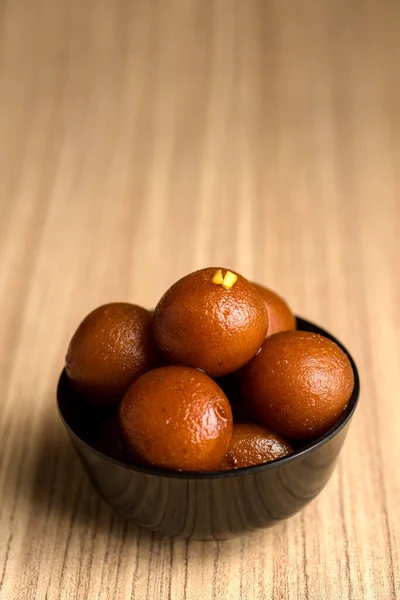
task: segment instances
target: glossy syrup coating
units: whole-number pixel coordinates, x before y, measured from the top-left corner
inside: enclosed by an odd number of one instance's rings
[[[289,443],[281,437],[268,429],[253,423],[238,423],[233,425],[233,430],[230,444],[226,455],[219,465],[218,470],[227,470],[253,466],[274,460],[288,455],[292,453],[293,449]]]
[[[151,312],[141,307],[127,303],[111,303],[99,307],[90,313],[79,326],[70,343],[66,359],[66,370],[71,383],[81,396],[96,405],[107,406],[117,405],[130,384],[141,375],[150,369],[160,364],[160,356],[152,337]]]
[[[333,426],[349,401],[354,385],[354,375],[349,359],[336,343],[318,334],[298,331],[286,331],[267,338],[260,353],[244,368],[242,376],[242,390],[259,423],[290,439],[297,440],[310,440],[321,435]]]
[[[285,300],[280,296],[271,290],[265,287],[255,283],[253,283],[254,286],[263,298],[268,314],[269,319],[267,337],[279,332],[296,329],[296,321],[294,315]]]
[[[146,464],[168,469],[188,471],[205,471],[214,470],[226,454],[232,433],[232,414],[228,399],[218,385],[203,372],[189,367],[167,366],[150,371],[137,380],[126,392],[119,409],[119,420],[122,439],[127,451],[134,461],[138,457]]]
[[[257,352],[265,339],[268,323],[268,317],[263,300],[253,285],[237,273],[218,268],[206,268],[190,274],[178,281],[166,292],[157,305],[153,320],[153,330],[157,344],[168,361],[173,364],[180,364],[200,368],[213,377],[221,376],[234,371],[248,362]],[[228,289],[221,280],[229,273],[237,278]]]

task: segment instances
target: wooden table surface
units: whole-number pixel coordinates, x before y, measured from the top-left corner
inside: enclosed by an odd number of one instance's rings
[[[0,406],[0,599],[236,599],[389,600],[400,597],[400,242],[400,92],[399,63],[400,3],[385,1],[159,0],[136,1],[122,0],[3,0],[0,4],[0,316],[1,397]],[[55,412],[55,388],[69,338],[82,317],[98,304],[121,299],[152,307],[171,282],[196,268],[217,264],[229,266],[283,293],[296,312],[332,330],[354,353],[362,379],[362,398],[334,476],[320,496],[301,513],[277,527],[223,543],[172,541],[143,532],[114,514],[94,493]]]

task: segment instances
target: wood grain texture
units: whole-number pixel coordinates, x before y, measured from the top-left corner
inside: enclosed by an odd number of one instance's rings
[[[399,239],[400,211],[400,94],[399,61],[400,3],[387,0],[298,2],[259,0],[88,0],[4,0],[0,2],[0,389],[0,599],[8,599],[275,599],[390,600],[400,597],[400,316]],[[151,307],[171,281],[196,268],[216,263],[226,265],[283,293],[297,312],[333,331],[353,352],[361,371],[362,399],[335,474],[321,496],[296,517],[273,529],[227,542],[190,543],[160,539],[124,522],[95,497],[55,411],[55,387],[69,338],[83,315],[98,304],[113,300],[128,300]]]

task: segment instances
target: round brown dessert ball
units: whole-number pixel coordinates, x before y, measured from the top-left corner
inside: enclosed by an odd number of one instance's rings
[[[81,323],[70,342],[66,359],[66,372],[74,388],[87,400],[97,405],[110,406],[118,404],[129,385],[145,372],[160,364],[160,357],[152,336],[151,313],[144,308],[127,303],[112,303],[100,307],[91,312]]]
[[[258,284],[253,283],[254,286],[263,298],[268,314],[268,319],[269,317],[267,337],[279,332],[296,329],[296,320],[291,310],[285,300],[273,291]]]
[[[354,375],[349,359],[343,351],[332,341],[318,334],[299,331],[289,331],[273,335],[266,340],[261,351],[246,367],[243,372],[242,390],[259,423],[286,437],[296,440],[309,440],[320,436],[334,424],[348,403],[354,386]]]
[[[268,323],[268,317],[263,300],[255,288],[243,277],[235,272],[217,268],[206,268],[188,275],[173,285],[160,300],[156,308],[153,320],[153,331],[158,346],[168,361],[175,364],[182,364],[202,369],[211,376],[215,377],[227,374],[243,366],[256,354],[265,339]]]
[[[147,464],[168,469],[190,471],[207,471],[215,469],[227,452],[232,432],[232,414],[228,399],[218,385],[203,372],[189,367],[167,366],[150,371],[137,380],[127,391],[123,398],[119,411],[119,419],[122,439],[127,451],[134,461],[138,457]]]
[[[227,470],[241,468],[268,462],[291,454],[293,450],[290,444],[278,435],[263,427],[252,423],[238,423],[233,426],[232,438],[226,455],[218,467],[219,470]]]

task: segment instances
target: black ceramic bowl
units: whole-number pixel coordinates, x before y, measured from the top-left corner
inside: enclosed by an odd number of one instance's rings
[[[227,538],[246,532],[271,526],[293,515],[319,494],[329,480],[350,425],[359,398],[359,379],[356,366],[348,351],[330,334],[305,320],[297,318],[297,329],[319,333],[335,341],[348,355],[354,371],[355,387],[348,405],[336,425],[322,437],[297,450],[294,454],[265,464],[226,472],[194,473],[169,471],[158,468],[139,467],[116,459],[101,452],[96,444],[93,426],[99,425],[89,416],[87,420],[82,413],[82,403],[77,403],[64,370],[60,377],[57,394],[59,412],[70,437],[96,490],[111,507],[140,526],[164,535],[206,540]]]

